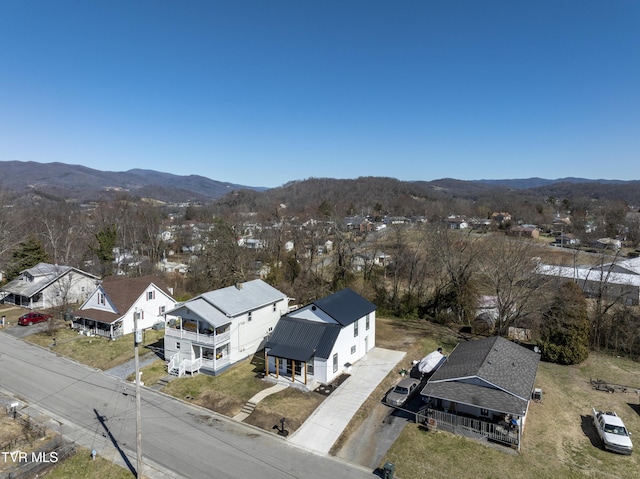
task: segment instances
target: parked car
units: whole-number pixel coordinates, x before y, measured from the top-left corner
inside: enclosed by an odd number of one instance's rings
[[[614,412],[597,411],[592,407],[594,424],[601,439],[605,449],[615,452],[628,455],[632,453],[633,447],[630,435],[623,422],[618,415]]]
[[[400,407],[406,404],[411,397],[417,392],[420,381],[417,379],[409,377],[405,377],[387,394],[386,403],[392,406]]]
[[[34,324],[48,321],[52,316],[52,315],[40,312],[31,312],[23,315],[18,318],[18,324],[22,326],[30,326]]]

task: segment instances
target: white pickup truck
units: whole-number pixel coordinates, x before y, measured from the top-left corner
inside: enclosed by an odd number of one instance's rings
[[[615,452],[628,455],[632,453],[633,447],[630,435],[619,416],[614,412],[597,411],[592,407],[594,424],[603,443],[605,449]]]

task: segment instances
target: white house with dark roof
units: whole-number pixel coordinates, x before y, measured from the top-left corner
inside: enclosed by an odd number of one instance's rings
[[[292,312],[282,318],[278,323],[265,346],[267,374],[276,378],[285,377],[289,380],[307,385],[312,382],[328,384],[345,372],[349,372],[352,364],[366,355],[369,350],[375,347],[375,314],[376,306],[350,289],[346,288]]]
[[[177,318],[167,320],[164,343],[165,347],[165,359],[169,361],[168,372],[180,376],[186,373],[192,374],[200,371],[217,374],[226,370],[229,366],[254,354],[263,347],[267,338],[282,315],[287,313],[289,298],[283,293],[260,279],[251,281],[205,293],[178,305],[167,313]]]
[[[49,308],[83,302],[100,281],[98,277],[73,267],[46,263],[40,263],[35,266],[22,271],[18,276],[0,289],[0,297],[4,302],[31,309],[38,308]]]
[[[119,276],[111,276],[106,278],[89,296],[79,309],[73,312],[72,327],[85,334],[103,336],[112,339],[134,332],[134,315],[137,314],[138,330],[150,329],[155,323],[164,322],[166,311],[173,308],[176,302],[162,279],[154,275],[130,278]]]
[[[427,411],[428,423],[444,429],[450,426],[453,433],[458,431],[458,426],[475,431],[481,436],[487,436],[497,440],[519,446],[520,438],[534,389],[534,385],[540,358],[539,354],[501,337],[496,336],[483,339],[459,343],[441,366],[427,382],[420,394],[429,406]]]

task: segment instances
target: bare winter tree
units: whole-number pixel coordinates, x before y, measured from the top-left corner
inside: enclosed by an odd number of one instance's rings
[[[621,251],[616,251],[612,257],[603,249],[597,264],[591,269],[581,285],[586,294],[594,300],[590,302],[591,330],[590,339],[592,348],[597,350],[601,347],[606,347],[609,342],[608,337],[611,330],[612,314],[616,305],[624,305],[631,296],[632,288],[621,281],[619,262],[621,258]]]
[[[43,205],[33,210],[34,220],[34,225],[45,249],[54,262],[77,267],[81,266],[83,254],[88,248],[88,235],[84,225],[82,212],[76,207],[65,203],[57,204]]]
[[[517,324],[519,320],[531,314],[539,311],[540,301],[547,281],[544,276],[536,274],[539,260],[536,253],[537,249],[534,243],[520,238],[513,238],[499,234],[495,234],[483,239],[482,259],[479,263],[480,283],[482,289],[495,298],[497,313],[495,332],[500,335],[506,335],[509,327]]]
[[[6,192],[0,190],[0,269],[5,269],[6,265],[7,253],[16,247],[24,237],[23,225],[25,216],[16,211],[14,204],[10,200]]]
[[[437,312],[451,311],[459,324],[469,325],[473,319],[477,304],[478,295],[476,281],[476,276],[478,269],[478,256],[480,251],[477,244],[478,239],[469,232],[460,231],[443,228],[437,228],[434,232],[430,253],[438,263],[439,274],[434,276],[435,284],[431,309]]]

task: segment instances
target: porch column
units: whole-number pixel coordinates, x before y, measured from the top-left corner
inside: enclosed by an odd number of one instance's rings
[[[276,372],[275,370],[276,375],[276,379],[280,378],[279,377],[279,357],[275,357],[275,362]]]
[[[292,375],[291,380],[292,384],[295,380],[295,366],[296,362],[293,360],[291,360]]]
[[[268,355],[265,350],[265,376],[266,378],[269,374],[269,362]]]
[[[307,385],[307,364],[308,363],[304,362],[304,384]]]

